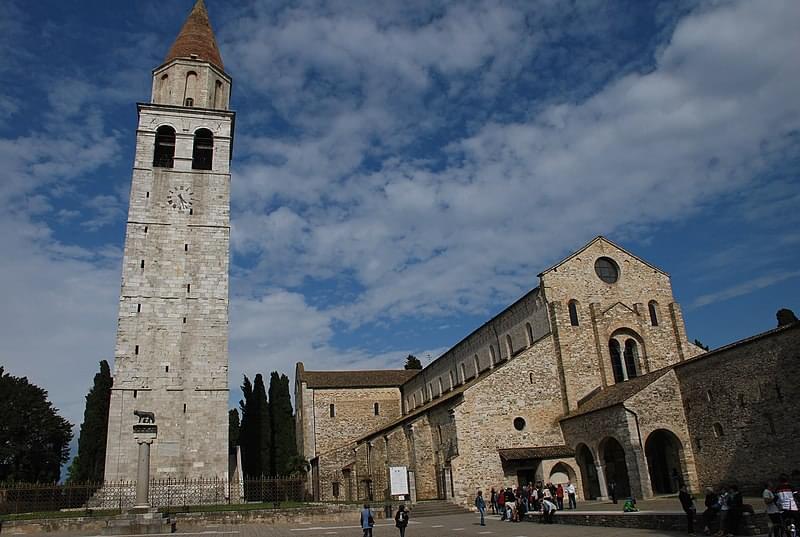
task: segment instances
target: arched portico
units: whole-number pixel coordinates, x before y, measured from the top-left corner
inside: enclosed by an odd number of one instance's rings
[[[677,492],[680,485],[684,482],[686,474],[686,468],[683,445],[679,438],[671,431],[667,429],[656,429],[647,438],[645,445],[645,453],[647,460],[651,485],[653,494],[668,494]]]
[[[584,499],[596,499],[606,496],[606,492],[601,490],[600,482],[599,482],[596,462],[591,450],[586,444],[579,444],[576,449],[576,460],[582,477],[583,495]]]
[[[607,484],[609,488],[614,484],[617,498],[623,498],[631,495],[631,487],[625,453],[624,449],[618,440],[612,437],[607,437],[599,443],[599,454],[605,470],[605,476]]]

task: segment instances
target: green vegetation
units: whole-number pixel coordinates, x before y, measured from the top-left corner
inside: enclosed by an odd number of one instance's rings
[[[57,413],[57,409],[47,399],[47,392],[41,388],[29,383],[26,377],[15,377],[8,374],[0,366],[0,482],[11,481],[23,481],[36,483],[55,482],[60,479],[60,466],[68,460],[69,452],[69,443],[72,438],[71,424]]]
[[[404,369],[409,370],[420,370],[423,368],[420,360],[416,356],[409,354],[406,359],[406,363],[405,364]]]
[[[68,482],[99,482],[103,480],[106,447],[108,415],[113,381],[108,362],[104,360],[100,362],[100,370],[94,377],[93,386],[87,395],[83,422],[81,426],[78,447],[78,452],[68,469]]]

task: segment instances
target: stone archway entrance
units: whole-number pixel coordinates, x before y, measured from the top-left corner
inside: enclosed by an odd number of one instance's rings
[[[596,499],[605,495],[605,491],[601,492],[594,458],[589,448],[584,444],[580,444],[576,450],[576,458],[581,474],[582,479],[583,497],[586,499]]]
[[[627,465],[625,457],[625,452],[622,446],[617,440],[612,437],[608,437],[600,443],[600,456],[604,464],[606,480],[609,486],[614,483],[616,487],[616,498],[624,498],[630,496],[631,492]]]
[[[645,443],[645,454],[647,459],[653,494],[668,494],[677,492],[680,485],[683,481],[684,469],[682,462],[683,445],[675,434],[665,429],[658,429],[650,434]]]

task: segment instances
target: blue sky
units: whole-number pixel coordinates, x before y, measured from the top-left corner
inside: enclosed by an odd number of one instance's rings
[[[676,297],[683,308],[689,336],[715,347],[773,327],[778,307],[800,308],[800,98],[800,3],[791,0],[735,1],[405,1],[207,1],[226,67],[234,81],[233,106],[238,112],[232,188],[231,373],[232,401],[238,400],[241,373],[292,372],[298,359],[311,368],[400,367],[407,353],[435,357],[536,284],[538,272],[601,233],[670,273]],[[5,298],[0,320],[0,364],[46,388],[68,419],[80,423],[84,397],[100,359],[113,359],[121,260],[136,120],[135,102],[149,99],[150,71],[161,63],[193,0],[84,1],[78,2],[3,0],[0,18],[0,157],[3,163],[0,185],[0,285]]]

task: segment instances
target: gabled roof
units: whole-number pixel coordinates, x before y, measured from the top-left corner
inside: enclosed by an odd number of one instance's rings
[[[559,267],[573,258],[579,255],[599,241],[602,241],[622,251],[626,254],[653,269],[669,277],[668,273],[637,256],[629,251],[603,236],[597,236],[584,246],[567,257],[543,271],[537,276],[541,278],[545,274]]]
[[[583,415],[599,410],[622,404],[627,400],[672,370],[674,366],[669,366],[623,382],[617,383],[606,388],[595,392],[586,399],[574,410],[560,420],[564,420]]]
[[[190,58],[195,54],[199,60],[207,61],[220,69],[225,70],[211,25],[207,10],[203,0],[197,0],[175,41],[169,51],[165,59],[165,63],[178,58]]]
[[[337,389],[379,387],[399,387],[405,382],[416,375],[420,370],[389,370],[345,371],[306,371],[298,369],[300,376],[300,382],[305,382],[308,388],[323,389]]]

